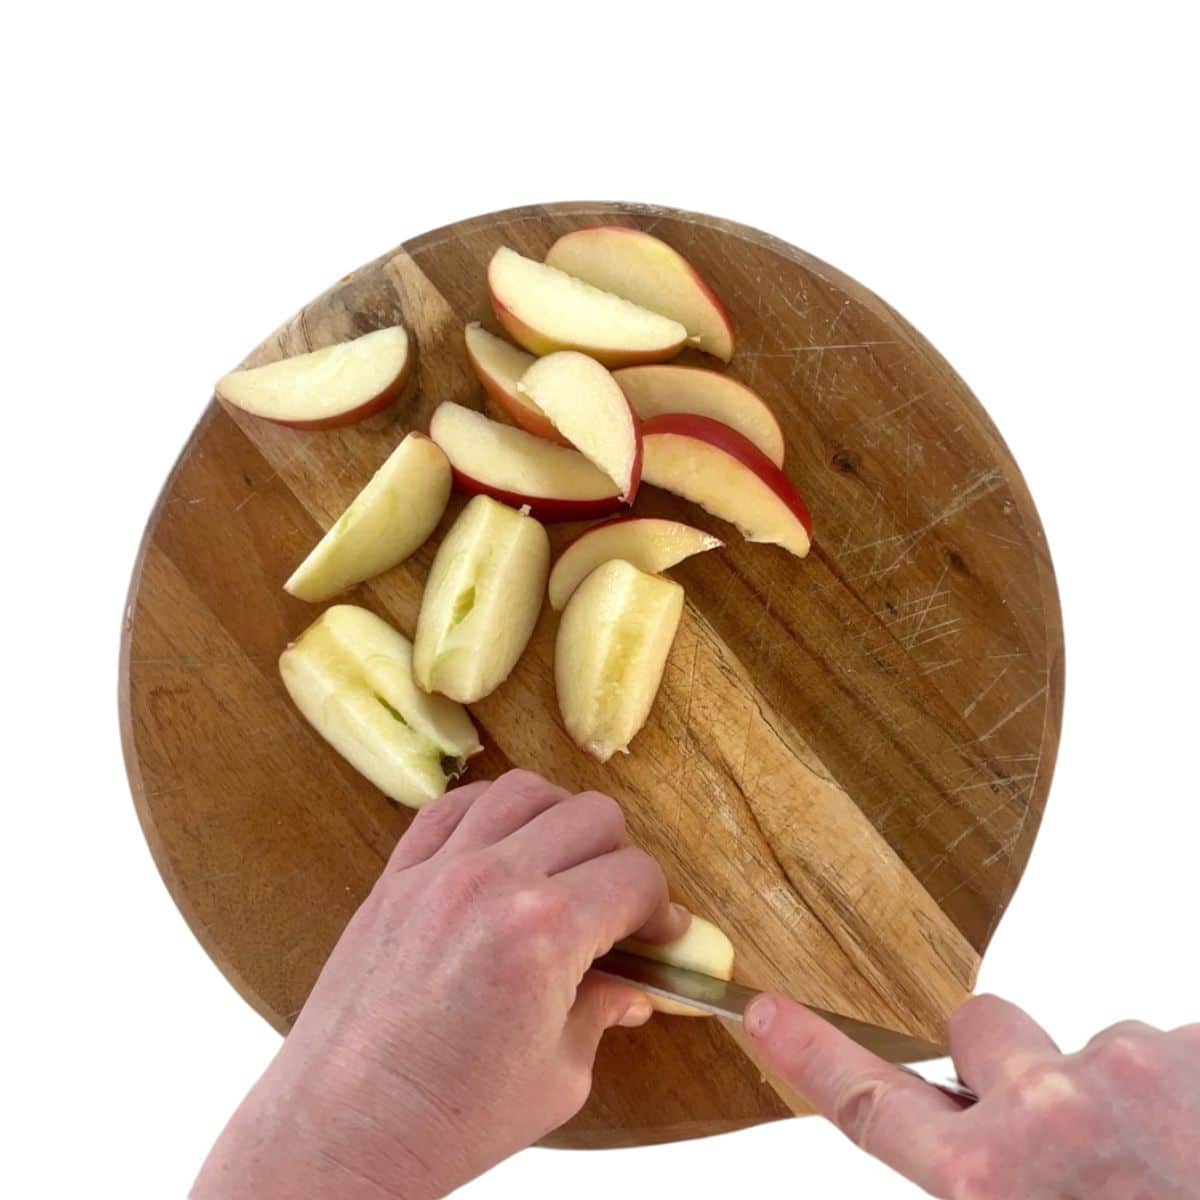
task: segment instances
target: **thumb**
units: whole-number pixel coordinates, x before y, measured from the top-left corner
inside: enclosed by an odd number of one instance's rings
[[[568,1016],[565,1035],[576,1053],[590,1065],[593,1060],[601,1037],[605,1031],[616,1026],[635,1027],[645,1024],[651,1017],[653,1010],[648,996],[629,985],[609,977],[588,972],[577,989],[575,1002]]]

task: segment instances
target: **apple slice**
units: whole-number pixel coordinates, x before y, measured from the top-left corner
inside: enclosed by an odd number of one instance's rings
[[[486,330],[476,322],[465,326],[465,340],[468,359],[485,390],[515,424],[531,433],[563,445],[569,444],[540,409],[519,392],[517,385],[524,374],[538,360],[531,355]]]
[[[620,949],[657,961],[727,980],[732,979],[735,954],[733,944],[725,933],[713,923],[701,917],[693,916],[690,925],[683,935],[668,943],[656,944],[629,938],[619,944]],[[649,995],[650,1002],[656,1010],[665,1014],[688,1016],[711,1016],[706,1011],[665,998]]]
[[[743,435],[710,418],[688,414],[668,414],[652,418],[643,424],[644,480],[700,505],[706,511],[737,526],[746,541],[776,544],[803,558],[810,550],[812,521],[804,501],[781,470]]]
[[[461,773],[466,759],[483,749],[466,709],[448,699],[427,696],[416,688],[412,675],[412,646],[408,640],[375,614],[356,606],[340,605],[329,608],[283,652],[278,664],[285,687],[296,706],[322,737],[388,797],[415,808],[443,794],[450,779]]]
[[[450,464],[443,451],[427,436],[416,432],[408,434],[285,583],[285,590],[300,599],[317,603],[395,566],[417,550],[434,531],[448,503],[452,484]]]
[[[216,394],[222,400],[256,416],[298,429],[323,430],[356,423],[381,410],[399,398],[411,373],[414,358],[405,329],[394,325],[345,342],[258,367],[238,370],[223,376],[216,384]]]
[[[687,260],[664,241],[638,230],[625,227],[605,226],[576,230],[557,239],[547,255],[545,263],[595,286],[680,322],[696,346],[727,363],[734,352],[734,331],[729,314],[711,288]]]
[[[524,257],[509,248],[500,246],[489,263],[488,282],[493,309],[507,332],[522,346],[538,356],[562,349],[577,349],[610,366],[662,361],[673,357],[687,340],[687,330],[678,322],[599,289],[554,268]]]
[[[632,504],[640,481],[642,455],[640,427],[627,399],[611,373],[594,359],[577,351],[558,351],[534,362],[517,386],[518,392],[532,401],[562,435],[618,486],[622,503]]]
[[[507,678],[528,643],[539,614],[548,573],[550,549],[546,531],[534,518],[481,494],[468,503],[438,549],[424,592],[415,636],[414,676],[420,688],[466,703],[486,697]]]
[[[744,384],[722,373],[701,368],[660,364],[624,368],[614,375],[638,417],[644,420],[667,413],[692,413],[719,421],[740,433],[753,443],[777,466],[781,467],[784,460],[784,441],[779,423],[761,396]]]
[[[603,764],[616,752],[626,752],[629,743],[646,721],[656,695],[684,605],[683,587],[665,578],[644,573],[626,561],[614,559],[595,569],[577,588],[562,613],[555,650],[555,677],[559,707],[568,733],[579,747]]]
[[[546,521],[580,520],[608,514],[622,506],[615,483],[576,450],[554,444],[522,430],[489,419],[481,413],[444,401],[434,412],[430,422],[430,437],[442,448],[450,461],[455,485],[468,494],[486,494],[517,508],[527,507],[533,516]]]
[[[611,559],[621,559],[650,574],[656,574],[695,554],[720,547],[724,544],[717,538],[697,528],[670,519],[636,516],[621,516],[591,526],[564,548],[551,570],[548,587],[550,606],[557,611],[562,609],[581,582],[598,566]]]

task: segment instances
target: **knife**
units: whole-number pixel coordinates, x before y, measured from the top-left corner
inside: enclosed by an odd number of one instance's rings
[[[749,1002],[760,993],[741,984],[655,961],[629,952],[614,950],[593,962],[592,970],[628,983],[647,993],[689,1005],[722,1018],[740,1021]],[[812,1011],[859,1044],[897,1065],[946,1058],[946,1048],[925,1040],[807,1005]],[[960,1101],[970,1104],[978,1099],[975,1093],[960,1081],[930,1078],[927,1072],[900,1067]]]

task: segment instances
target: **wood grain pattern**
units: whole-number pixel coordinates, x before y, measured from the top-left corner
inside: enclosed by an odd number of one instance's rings
[[[1058,741],[1063,685],[1062,629],[1052,566],[1032,498],[1000,435],[960,379],[917,332],[868,290],[792,246],[727,221],[645,206],[562,204],[493,214],[420,236],[341,280],[263,343],[246,361],[259,364],[403,321],[419,345],[417,389],[398,408],[351,429],[313,434],[280,428],[210,403],[164,488],[134,572],[123,640],[120,702],[126,760],[138,812],[160,870],[191,927],[232,983],[281,1032],[290,1026],[330,949],[411,816],[384,800],[313,733],[288,702],[275,669],[279,650],[320,611],[283,593],[281,583],[409,428],[423,428],[439,401],[484,405],[461,344],[464,322],[489,319],[484,265],[500,243],[538,257],[567,229],[615,222],[654,231],[694,261],[731,309],[740,341],[729,371],[759,391],[780,417],[787,443],[786,469],[816,514],[816,549],[804,563],[773,547],[753,546],[680,500],[646,488],[638,510],[693,521],[727,538],[728,548],[679,565],[689,602],[654,712],[629,755],[600,768],[572,748],[556,716],[551,657],[556,616],[547,609],[511,681],[472,710],[486,743],[473,778],[524,765],[575,789],[602,788],[622,800],[633,837],[663,861],[678,899],[721,922],[738,945],[738,978],[883,1026],[939,1040],[946,1015],[971,989],[982,954],[1024,868],[1047,796]],[[550,1141],[566,1147],[638,1144],[723,1131],[804,1110],[800,1100],[764,1077],[721,1023],[659,1018],[643,1031],[618,1031],[604,1041],[589,1107]],[[411,635],[435,543],[462,505],[455,499],[436,538],[409,562],[349,594]],[[556,548],[580,526],[552,528]]]

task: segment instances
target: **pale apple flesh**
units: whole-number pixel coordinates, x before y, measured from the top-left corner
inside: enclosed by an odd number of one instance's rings
[[[393,567],[414,553],[432,534],[447,507],[452,485],[451,469],[445,454],[431,439],[420,433],[409,433],[284,584],[285,590],[303,601],[320,602]]]
[[[538,360],[534,356],[491,333],[476,322],[465,326],[465,341],[468,358],[472,367],[488,395],[517,426],[531,433],[563,445],[569,444],[540,409],[517,390],[523,374]]]
[[[801,558],[807,555],[811,546],[812,519],[802,498],[784,474],[755,445],[730,428],[708,418],[686,414],[668,414],[643,423],[643,480],[687,499],[713,515],[735,525],[747,541],[779,545]]]
[[[683,587],[663,577],[647,574],[624,560],[610,560],[594,570],[575,590],[562,613],[555,649],[556,692],[564,725],[575,744],[601,763],[626,749],[649,716],[683,610]]]
[[[550,546],[544,527],[532,517],[481,494],[468,503],[438,549],[422,599],[414,646],[414,677],[421,688],[467,704],[485,698],[508,677],[528,643],[540,611],[549,568]]]
[[[696,554],[723,546],[720,539],[690,525],[663,518],[636,516],[611,518],[587,529],[561,552],[550,573],[548,591],[551,607],[557,611],[564,607],[576,589],[590,573],[605,562],[614,559],[621,559],[650,574],[657,574]]]
[[[732,979],[735,954],[733,944],[725,933],[713,923],[701,917],[693,916],[687,930],[678,938],[668,943],[652,943],[629,938],[619,944],[618,948],[657,961],[725,980]],[[662,997],[649,995],[652,1006],[660,1013],[685,1016],[711,1016],[703,1010]]]
[[[734,352],[734,329],[726,309],[710,287],[685,257],[660,239],[632,228],[609,226],[577,230],[558,238],[545,258],[547,264],[598,287],[677,321],[685,327],[692,344],[728,363]]]
[[[412,647],[408,640],[371,611],[341,604],[327,610],[281,654],[278,666],[286,689],[303,716],[334,749],[389,798],[417,808],[443,794],[450,780],[460,774],[468,758],[483,749],[466,709],[447,699],[426,695],[417,688],[412,678]]]
[[[643,420],[670,413],[692,413],[719,421],[740,433],[754,444],[778,467],[782,467],[785,454],[784,440],[780,424],[764,400],[748,386],[722,373],[701,368],[669,364],[655,364],[625,368],[613,374],[638,417]]]
[[[506,247],[499,247],[489,264],[488,283],[493,309],[503,328],[525,349],[538,356],[565,349],[578,350],[609,366],[664,361],[679,352],[688,338],[687,330],[678,322],[595,287],[554,268],[520,255]]]
[[[222,400],[250,414],[298,429],[321,430],[356,423],[382,410],[399,398],[411,374],[414,356],[407,333],[402,326],[393,326],[341,343],[257,367],[233,371],[216,382],[216,395]]]
[[[430,423],[430,437],[442,448],[450,461],[455,486],[469,494],[485,494],[516,508],[527,507],[533,516],[545,521],[579,520],[610,514],[621,506],[617,485],[576,450],[551,443],[525,431],[489,419],[481,413],[445,401],[435,410]]]
[[[518,383],[518,392],[529,399],[546,416],[561,435],[616,484],[622,503],[632,504],[640,481],[642,456],[640,426],[627,399],[611,373],[594,359],[576,351],[559,351],[536,361]]]

